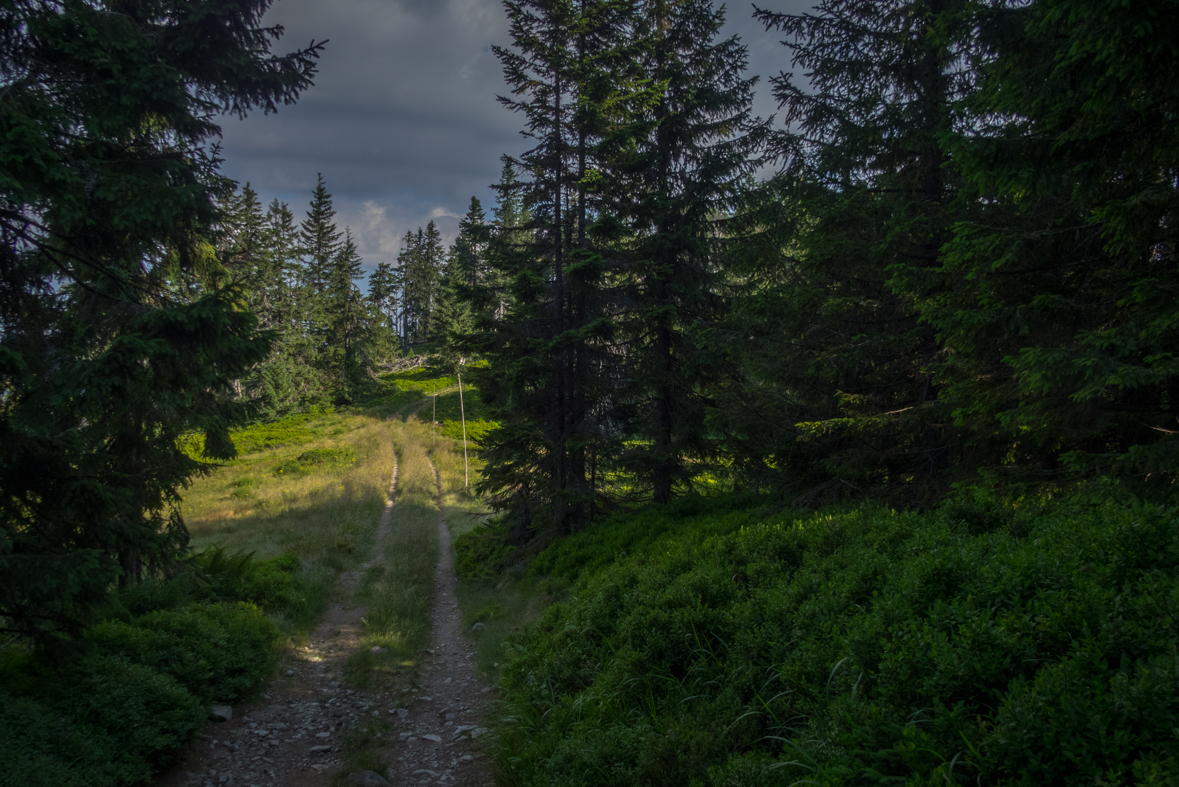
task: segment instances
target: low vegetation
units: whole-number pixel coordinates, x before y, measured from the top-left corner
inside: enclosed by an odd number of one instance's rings
[[[548,609],[536,626],[510,640],[503,658],[503,712],[494,746],[501,784],[689,785],[901,784],[920,785],[1173,784],[1179,765],[1176,709],[1179,705],[1179,511],[1100,495],[1011,504],[957,499],[930,513],[905,513],[874,506],[834,508],[808,515],[770,511],[747,499],[689,500],[613,521],[554,544],[531,562],[532,581],[551,590],[573,582],[569,599]]]
[[[184,491],[183,512],[192,540],[189,554],[166,572],[116,592],[93,614],[80,639],[37,650],[19,637],[0,644],[0,783],[34,787],[41,785],[129,785],[144,782],[204,725],[211,704],[231,704],[251,695],[270,676],[284,644],[300,640],[323,610],[341,571],[356,568],[366,558],[387,497],[395,445],[414,445],[418,455],[402,458],[402,518],[416,505],[422,512],[393,534],[384,570],[412,584],[408,605],[388,576],[369,575],[364,589],[373,606],[365,635],[404,661],[429,638],[428,608],[437,550],[437,514],[433,476],[421,446],[429,446],[428,426],[404,415],[422,398],[417,388],[430,383],[431,374],[414,371],[382,381],[385,390],[407,398],[394,406],[385,395],[366,407],[345,411],[319,410],[237,430],[231,435],[239,455]],[[185,450],[200,454],[201,440],[187,437]]]
[[[438,511],[435,481],[421,442],[424,427],[415,417],[393,425],[392,430],[399,456],[399,479],[394,526],[385,541],[384,560],[368,570],[363,580],[359,598],[369,608],[364,621],[360,648],[349,660],[346,671],[351,683],[358,686],[367,686],[380,677],[394,675],[416,667],[418,653],[430,643],[430,606],[434,588],[434,570],[438,554]],[[385,648],[385,653],[372,653],[372,647]]]

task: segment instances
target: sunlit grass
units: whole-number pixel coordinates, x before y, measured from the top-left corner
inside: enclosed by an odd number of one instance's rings
[[[345,669],[351,684],[368,685],[416,670],[418,653],[428,646],[435,565],[439,557],[437,493],[429,459],[438,467],[452,540],[487,518],[486,504],[472,492],[482,466],[475,437],[492,426],[474,389],[463,386],[469,441],[465,470],[457,380],[419,368],[384,377],[391,393],[370,403],[366,411],[304,416],[251,428],[246,446],[257,448],[195,483],[185,494],[184,510],[196,550],[216,545],[265,558],[288,552],[300,555],[302,578],[322,610],[341,571],[354,569],[371,556],[371,545],[384,507],[396,449],[400,479],[383,561],[365,571],[357,599],[368,606],[359,649]],[[535,618],[551,599],[522,578],[508,576],[496,582],[460,581],[458,600],[481,667],[493,675],[506,636]],[[475,622],[483,624],[477,633],[470,630]],[[315,457],[333,459],[313,465]],[[440,424],[431,428],[436,411]]]
[[[428,426],[412,414],[403,418],[395,418],[388,424],[399,454],[399,478],[397,499],[392,514],[392,525],[385,547],[383,564],[375,566],[365,575],[359,597],[368,607],[363,624],[360,650],[349,659],[346,672],[351,683],[364,687],[382,678],[388,679],[417,664],[417,655],[430,641],[430,611],[434,590],[434,571],[439,556],[437,495],[434,476],[426,454],[430,439]],[[372,653],[372,647],[385,648],[386,653]]]
[[[196,551],[218,545],[234,552],[252,552],[262,559],[293,551],[301,559],[300,577],[312,609],[323,610],[340,571],[357,566],[367,555],[385,502],[393,464],[393,450],[388,424],[368,414],[337,413],[310,419],[302,418],[300,426],[314,437],[297,445],[288,445],[247,453],[208,477],[197,479],[184,495],[183,511]],[[277,472],[305,453],[344,449],[343,455],[356,461],[310,465],[298,473]]]

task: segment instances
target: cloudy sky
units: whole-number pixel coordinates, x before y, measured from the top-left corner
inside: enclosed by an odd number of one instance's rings
[[[277,0],[266,16],[266,23],[283,25],[286,34],[275,49],[281,52],[327,39],[315,84],[297,103],[269,116],[255,114],[242,121],[227,117],[223,123],[223,172],[239,182],[250,182],[266,204],[275,197],[290,204],[301,221],[319,172],[333,195],[339,224],[351,226],[367,268],[396,258],[402,236],[434,218],[449,243],[473,194],[489,209],[495,200],[489,185],[499,178],[501,154],[523,152],[520,118],[497,104],[496,96],[507,92],[491,45],[511,45],[501,0]],[[755,109],[764,116],[774,112],[765,77],[790,68],[777,36],[766,32],[751,17],[752,5],[740,2],[728,6],[726,32],[739,34],[750,51],[750,73],[762,75]],[[762,7],[799,12],[811,4],[805,0],[765,0]]]

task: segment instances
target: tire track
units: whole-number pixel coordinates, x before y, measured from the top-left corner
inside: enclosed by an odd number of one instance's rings
[[[374,537],[372,558],[358,571],[341,573],[336,596],[304,645],[293,650],[293,663],[264,689],[258,700],[234,707],[231,721],[208,726],[187,752],[155,781],[158,787],[329,787],[343,763],[343,736],[360,717],[397,703],[397,693],[391,690],[367,692],[342,688],[343,665],[359,645],[365,608],[354,604],[355,591],[365,570],[385,561],[383,545],[390,532],[400,477],[399,459],[395,450],[387,502]]]
[[[490,766],[480,751],[477,739],[488,731],[481,725],[490,705],[492,691],[477,678],[474,665],[474,654],[464,636],[456,598],[457,579],[455,573],[441,477],[437,466],[427,458],[434,475],[437,493],[439,556],[435,569],[435,590],[431,613],[432,627],[431,649],[427,649],[419,684],[421,703],[410,710],[409,723],[412,729],[400,733],[402,746],[389,750],[395,762],[387,775],[394,785],[437,784],[462,787],[490,787],[494,784]]]

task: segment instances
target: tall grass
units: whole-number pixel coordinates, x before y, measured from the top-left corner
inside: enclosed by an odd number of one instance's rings
[[[402,418],[395,418],[388,424],[399,455],[399,480],[390,533],[386,540],[383,561],[370,568],[362,582],[359,597],[368,607],[364,621],[360,650],[350,658],[346,670],[350,682],[363,686],[417,667],[417,655],[430,641],[430,614],[435,566],[439,555],[437,494],[434,475],[426,454],[429,438],[428,426],[421,423],[414,414]],[[384,648],[386,653],[372,653],[372,647]]]
[[[355,567],[366,558],[386,500],[394,453],[388,424],[370,414],[338,413],[303,420],[300,426],[317,437],[296,445],[280,446],[243,455],[211,476],[196,481],[185,494],[183,510],[195,550],[221,547],[234,552],[254,552],[260,559],[293,552],[300,558],[300,581],[308,598],[308,614],[298,621],[278,620],[288,633],[306,629],[325,605],[340,572]],[[300,464],[297,458],[319,451],[345,456],[355,461]],[[301,468],[299,472],[289,471],[293,463]]]

